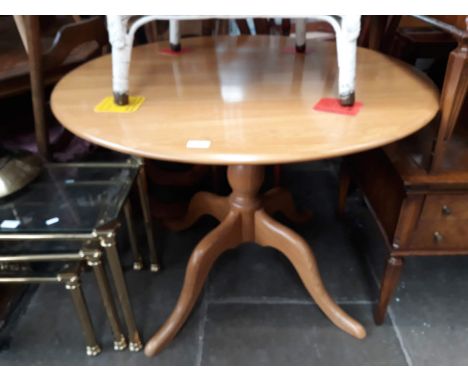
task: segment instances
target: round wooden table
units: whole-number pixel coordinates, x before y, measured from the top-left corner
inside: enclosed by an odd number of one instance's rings
[[[271,214],[280,211],[293,220],[300,220],[306,217],[296,211],[290,194],[282,189],[274,189],[261,196],[257,195],[264,178],[264,165],[314,160],[349,154],[381,146],[405,137],[426,125],[438,111],[438,92],[431,82],[408,66],[374,51],[359,48],[357,59],[357,100],[363,103],[362,110],[354,116],[317,111],[312,107],[322,98],[336,95],[337,75],[335,45],[329,42],[315,42],[306,54],[294,54],[294,40],[276,36],[244,36],[240,37],[203,37],[184,40],[185,52],[179,55],[165,54],[166,44],[150,44],[134,48],[130,73],[130,93],[146,98],[140,109],[132,113],[96,113],[93,108],[105,97],[112,95],[110,55],[89,62],[68,74],[59,82],[52,94],[52,108],[55,115],[64,126],[81,138],[111,149],[148,158],[201,164],[228,165],[228,179],[232,189],[231,196],[223,197],[201,191],[193,197],[185,218],[171,224],[176,229],[186,229],[204,214],[211,214],[221,223],[199,242],[190,258],[181,294],[172,314],[146,345],[145,352],[148,356],[154,355],[172,340],[187,319],[198,297],[213,263],[225,251],[245,242],[253,242],[278,249],[290,260],[313,299],[334,324],[356,338],[365,338],[365,329],[338,306],[328,294],[322,282],[313,253],[305,241],[290,229],[272,219]]]

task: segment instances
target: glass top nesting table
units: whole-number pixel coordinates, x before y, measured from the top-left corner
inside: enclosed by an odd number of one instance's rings
[[[116,233],[119,226],[118,219],[123,209],[125,214],[132,252],[134,257],[134,269],[141,269],[143,260],[139,250],[132,219],[132,213],[129,193],[136,182],[138,187],[147,237],[152,271],[159,271],[159,262],[157,257],[151,220],[144,166],[140,159],[132,158],[124,162],[46,163],[40,175],[36,179],[21,190],[0,200],[0,241],[14,241],[26,243],[49,240],[81,241],[89,247],[101,247],[109,265],[115,285],[118,299],[122,308],[129,338],[129,347],[131,351],[139,351],[142,345],[135,321],[116,245]],[[22,260],[27,258],[36,262],[39,258],[52,261],[61,256],[28,254],[20,255]],[[14,262],[16,256],[11,254],[6,260]],[[80,251],[84,258],[88,255],[86,251]],[[28,244],[29,253],[34,246]]]

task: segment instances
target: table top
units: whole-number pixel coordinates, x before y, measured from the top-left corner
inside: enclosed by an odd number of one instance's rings
[[[50,164],[45,167],[39,177],[23,189],[11,195],[0,199],[0,234],[39,233],[90,233],[95,229],[114,221],[118,218],[123,205],[133,184],[138,171],[136,166],[109,167],[65,164]]]
[[[334,42],[312,40],[308,42],[308,53],[304,55],[294,53],[294,39],[277,36],[225,36],[188,38],[182,41],[185,52],[179,55],[164,54],[167,43],[149,44],[133,48],[130,75],[130,95],[144,96],[145,100],[140,109],[132,113],[98,113],[93,110],[99,102],[112,94],[111,77],[111,59],[109,55],[90,61],[66,75],[55,87],[51,100],[53,112],[63,125],[81,138],[111,149],[148,158],[203,164],[271,164],[313,160],[348,154],[384,145],[410,135],[430,122],[438,110],[439,102],[438,91],[429,79],[407,65],[374,51],[358,48],[357,57],[356,98],[364,105],[356,116],[317,111],[313,107],[323,97],[337,97],[337,75],[336,50]]]

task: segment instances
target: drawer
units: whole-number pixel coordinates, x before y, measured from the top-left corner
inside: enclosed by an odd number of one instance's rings
[[[442,194],[438,195],[427,195],[419,218],[408,245],[413,249],[444,250],[468,250],[468,194]]]
[[[468,220],[450,218],[445,221],[443,219],[437,220],[430,220],[420,219],[414,231],[410,241],[410,246],[412,249],[445,250],[451,249],[460,250],[468,250]]]
[[[459,220],[468,220],[468,194],[444,194],[442,195],[428,195],[425,200],[420,219],[425,220],[436,220],[449,221],[454,219]]]

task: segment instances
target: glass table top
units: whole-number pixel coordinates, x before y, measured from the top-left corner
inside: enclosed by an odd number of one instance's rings
[[[121,167],[114,164],[109,167],[76,164],[47,164],[38,178],[21,190],[11,195],[0,199],[0,233],[80,233],[91,232],[96,228],[116,220],[119,214],[137,175],[138,167],[122,163]]]

